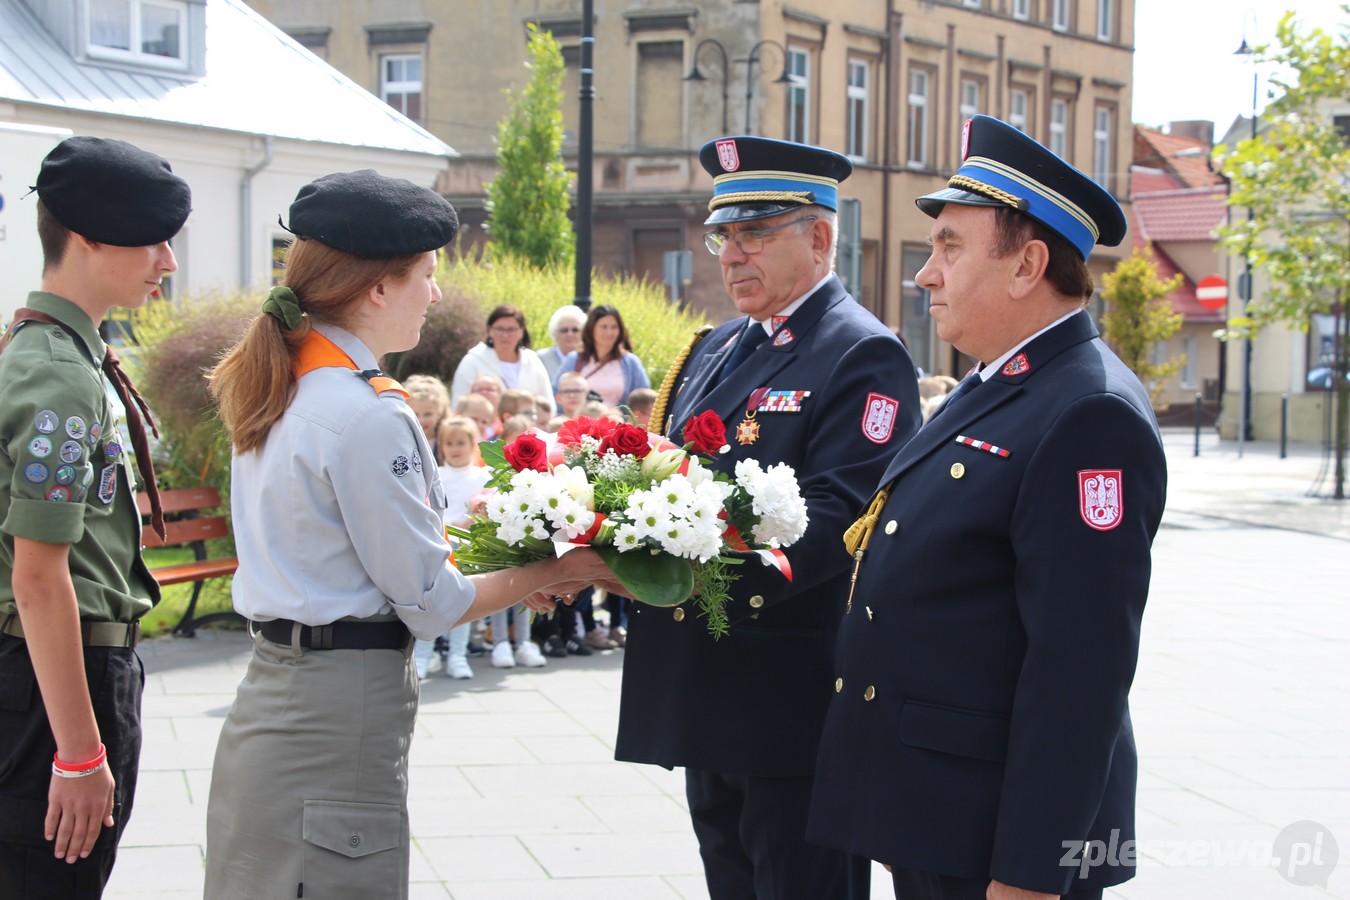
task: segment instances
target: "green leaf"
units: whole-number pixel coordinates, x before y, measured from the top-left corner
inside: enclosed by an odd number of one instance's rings
[[[655,606],[675,606],[687,599],[693,590],[693,577],[691,563],[687,560],[664,553],[653,554],[640,550],[623,553],[612,547],[593,547],[634,599]]]

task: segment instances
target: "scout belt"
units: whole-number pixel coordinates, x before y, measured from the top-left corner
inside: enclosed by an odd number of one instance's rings
[[[411,634],[403,623],[397,620],[368,622],[349,620],[341,620],[327,625],[315,626],[300,625],[296,641],[301,648],[313,650],[360,649],[405,649],[411,639]],[[291,646],[296,623],[287,618],[253,623],[264,638],[274,643]]]
[[[131,623],[80,621],[82,644],[89,647],[119,647],[130,648],[135,647],[139,639],[140,629],[139,621]],[[23,626],[17,615],[12,614],[5,616],[0,632],[21,639],[25,637]]]

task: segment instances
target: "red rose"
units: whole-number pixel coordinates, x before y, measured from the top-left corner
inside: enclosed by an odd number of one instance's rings
[[[684,426],[683,435],[686,442],[691,443],[696,453],[714,457],[720,454],[723,447],[727,445],[725,426],[719,416],[712,409],[690,418]]]
[[[598,451],[602,456],[608,450],[612,449],[620,456],[626,455],[642,459],[646,457],[650,451],[650,445],[648,439],[648,433],[645,429],[629,424],[616,424],[612,432],[602,440]]]
[[[558,433],[558,442],[565,445],[572,445],[579,444],[582,437],[589,436],[602,440],[614,430],[617,424],[614,420],[606,418],[595,419],[583,416],[579,416],[563,424]]]
[[[520,435],[503,448],[505,458],[518,472],[530,469],[543,472],[548,471],[547,444],[535,435],[528,432]]]

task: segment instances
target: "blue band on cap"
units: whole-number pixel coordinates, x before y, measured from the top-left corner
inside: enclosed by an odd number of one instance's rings
[[[781,199],[758,196],[764,194],[799,194],[810,193],[814,197],[808,202],[837,211],[838,180],[792,172],[756,170],[751,172],[722,174],[714,178],[714,195],[708,207],[713,210],[728,204],[752,202],[756,200]]]
[[[957,174],[1020,198],[1026,202],[1025,212],[1068,240],[1086,261],[1100,236],[1095,221],[1076,204],[1037,181],[1006,165],[986,157],[973,156],[966,159]]]

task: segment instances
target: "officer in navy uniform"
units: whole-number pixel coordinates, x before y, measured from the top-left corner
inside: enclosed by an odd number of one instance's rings
[[[1117,245],[1125,235],[1125,217],[1110,194],[1021,132],[995,119],[977,115],[965,125],[962,166],[946,188],[917,201],[930,217],[932,254],[916,279],[928,291],[938,335],[981,363],[887,467],[873,503],[845,541],[860,560],[856,587],[845,608],[812,805],[809,838],[892,866],[897,898],[956,900],[1060,897],[1091,898],[1132,876],[1136,758],[1127,702],[1150,575],[1151,545],[1165,505],[1166,463],[1148,393],[1102,341],[1084,307],[1093,287],[1085,262],[1094,244]]]
[[[733,137],[708,143],[699,160],[715,180],[706,246],[719,257],[726,289],[744,316],[713,329],[668,376],[652,423],[679,444],[688,419],[712,409],[726,423],[730,450],[716,459],[715,468],[730,473],[742,458],[794,467],[811,520],[803,539],[786,550],[793,578],[753,561],[741,566],[728,609],[731,633],[714,641],[692,600],[672,609],[635,605],[630,615],[616,758],[686,769],[687,796],[712,898],[848,898],[868,896],[869,861],[805,843],[805,828],[815,756],[834,669],[833,646],[851,563],[837,541],[897,449],[913,434],[920,420],[914,364],[895,335],[856,303],[833,272],[838,184],[852,172],[848,159],[829,150],[755,137]]]

